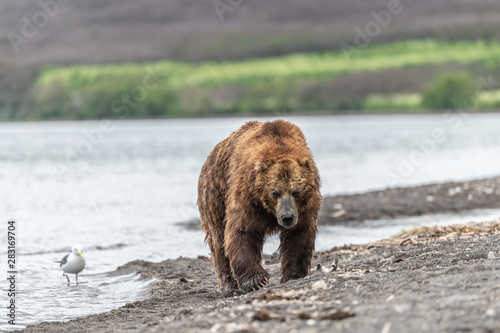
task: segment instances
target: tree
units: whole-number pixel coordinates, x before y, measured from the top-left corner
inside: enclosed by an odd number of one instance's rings
[[[422,93],[422,104],[425,108],[434,109],[465,109],[473,107],[475,103],[477,95],[476,83],[472,77],[467,72],[456,72],[452,73],[444,73],[439,75],[431,84],[426,87]]]

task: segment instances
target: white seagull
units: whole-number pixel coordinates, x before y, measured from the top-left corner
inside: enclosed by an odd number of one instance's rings
[[[85,265],[85,260],[82,255],[82,247],[79,243],[72,246],[72,252],[63,257],[61,261],[54,261],[60,263],[60,267],[63,271],[63,276],[66,276],[69,286],[70,281],[67,273],[76,274],[76,283],[78,286],[78,274],[84,269]]]

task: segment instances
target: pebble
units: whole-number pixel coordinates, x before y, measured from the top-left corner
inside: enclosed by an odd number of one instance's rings
[[[312,319],[308,319],[306,322],[306,323],[308,326],[312,326],[316,324],[316,320]]]
[[[391,301],[395,298],[395,295],[393,294],[389,296],[388,296],[385,301],[385,303],[387,303]]]
[[[314,282],[311,287],[312,290],[324,290],[328,288],[327,284],[325,280],[321,280]]]
[[[454,187],[456,188],[451,188],[448,190],[448,194],[449,196],[453,196],[462,192],[462,189],[459,187]]]
[[[381,332],[384,333],[389,333],[392,325],[391,322],[386,322]]]
[[[332,262],[331,267],[332,267],[332,271],[338,270],[337,269],[339,266],[339,262],[338,258],[334,258],[336,259]]]
[[[490,251],[487,256],[487,259],[490,260],[494,260],[496,257],[494,252]]]
[[[229,323],[225,324],[215,323],[211,328],[209,332],[213,333],[224,332],[234,332],[249,331],[251,328],[248,324],[244,323]]]
[[[324,273],[328,273],[332,271],[328,268],[323,266],[321,269]]]
[[[485,188],[483,192],[488,195],[490,195],[494,193],[494,189],[492,188]]]
[[[213,325],[209,331],[211,333],[215,333],[219,331],[222,327],[223,326],[219,323],[217,323]]]

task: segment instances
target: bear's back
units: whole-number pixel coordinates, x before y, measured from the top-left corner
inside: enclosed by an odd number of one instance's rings
[[[244,141],[244,145],[249,144],[254,147],[258,146],[260,144],[265,144],[269,142],[277,142],[275,141],[287,142],[291,144],[303,145],[306,143],[304,135],[299,127],[288,121],[281,119],[267,122],[251,121],[246,123],[231,135],[235,141]]]

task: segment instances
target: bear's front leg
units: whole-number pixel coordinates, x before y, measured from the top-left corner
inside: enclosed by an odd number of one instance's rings
[[[261,265],[261,256],[264,239],[264,233],[257,231],[249,231],[240,229],[228,222],[226,226],[225,241],[225,250],[230,262],[232,273],[238,284],[239,289],[243,291],[252,291],[257,290],[269,283],[269,274],[265,271]]]
[[[281,278],[280,282],[283,283],[293,279],[303,278],[309,274],[312,256],[314,251],[316,234],[317,233],[316,222],[309,224],[305,224],[305,226],[297,226],[297,228],[282,231],[280,235],[280,247],[281,269]]]

